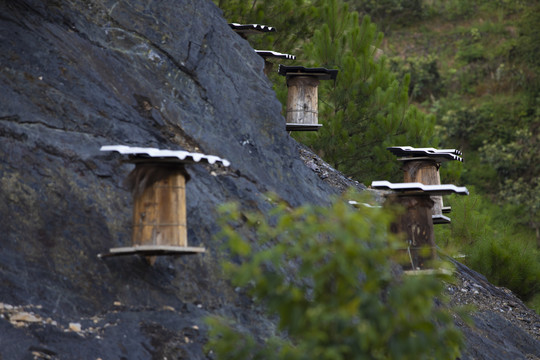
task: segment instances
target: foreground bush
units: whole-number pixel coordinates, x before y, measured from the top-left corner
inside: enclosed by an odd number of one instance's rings
[[[224,264],[224,269],[234,285],[243,287],[246,292],[278,319],[278,333],[266,339],[254,339],[251,334],[237,330],[230,320],[217,317],[209,318],[210,340],[208,348],[220,359],[454,359],[459,356],[462,343],[461,333],[454,327],[452,316],[444,304],[442,281],[433,276],[399,276],[400,271],[390,261],[402,243],[387,231],[392,216],[381,209],[368,208],[354,209],[348,206],[345,200],[339,199],[329,207],[307,205],[292,209],[282,203],[277,203],[268,217],[253,213],[242,214],[236,206],[230,205],[222,209],[225,219],[222,233],[232,254],[239,262]],[[250,233],[256,242],[240,233]]]

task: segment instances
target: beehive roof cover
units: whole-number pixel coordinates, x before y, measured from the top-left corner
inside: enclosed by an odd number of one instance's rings
[[[442,215],[432,215],[432,218],[433,224],[447,224],[451,223],[451,219],[449,217]]]
[[[453,194],[468,195],[469,193],[466,187],[458,187],[452,184],[432,185],[425,185],[421,183],[417,182],[407,183],[392,183],[388,181],[384,180],[382,181],[372,181],[371,187],[375,189],[385,189],[392,190],[398,192],[415,194],[416,193],[420,194],[435,195],[444,195]]]
[[[416,148],[409,146],[394,146],[386,148],[395,155],[403,157],[409,156],[410,157],[425,157],[437,159],[442,160],[452,160],[463,161],[462,152],[456,149],[446,149],[424,148]]]
[[[358,208],[361,206],[367,207],[370,208],[382,208],[382,206],[378,205],[373,205],[366,203],[361,203],[354,200],[349,200],[348,203],[353,206],[357,208]]]
[[[115,151],[121,154],[130,156],[136,159],[146,159],[150,158],[161,159],[177,159],[181,162],[206,162],[210,164],[220,163],[226,167],[230,165],[229,161],[213,155],[207,155],[200,153],[195,153],[179,150],[164,150],[155,148],[133,147],[122,145],[107,145],[101,147],[100,151]]]
[[[255,50],[257,54],[264,58],[270,58],[268,57],[275,58],[279,58],[283,59],[292,60],[296,59],[296,56],[289,54],[282,53],[269,50]]]
[[[257,24],[245,24],[233,23],[229,23],[229,25],[234,31],[244,33],[252,33],[271,32],[275,32],[276,28],[265,25]]]
[[[286,66],[279,64],[278,74],[285,76],[315,76],[321,80],[336,80],[339,70],[335,69],[317,68],[308,68],[301,66]]]

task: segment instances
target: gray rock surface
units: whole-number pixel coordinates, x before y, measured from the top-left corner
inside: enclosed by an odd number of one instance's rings
[[[263,194],[271,190],[294,206],[307,202],[323,204],[343,188],[324,180],[337,178],[319,164],[305,167],[298,144],[287,135],[279,103],[263,71],[263,61],[246,42],[233,32],[213,2],[200,0],[122,1],[96,0],[0,0],[0,359],[205,359],[206,329],[202,319],[209,314],[228,315],[259,336],[269,333],[275,325],[225,281],[218,260],[226,254],[214,236],[219,230],[214,207],[229,200],[240,201],[245,208],[262,211],[270,208]],[[207,254],[180,258],[162,257],[152,267],[138,257],[98,259],[97,255],[111,247],[130,245],[132,198],[122,183],[132,167],[113,154],[99,152],[100,146],[113,144],[178,149],[214,154],[232,162],[230,169],[197,164],[187,166],[191,179],[187,186],[189,245],[205,245]],[[519,339],[498,333],[498,338],[468,346],[474,359],[490,359],[489,353],[503,349],[526,356]],[[487,336],[494,332],[492,317],[481,315],[478,325]],[[538,350],[538,342],[525,333],[530,348]]]

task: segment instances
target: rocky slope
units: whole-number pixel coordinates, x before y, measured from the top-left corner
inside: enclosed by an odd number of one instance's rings
[[[234,199],[247,208],[264,211],[270,207],[262,194],[273,191],[294,206],[305,202],[324,203],[348,183],[314,157],[305,164],[306,154],[285,131],[281,108],[262,70],[263,61],[246,42],[230,30],[213,2],[200,0],[122,1],[94,0],[86,1],[0,0],[0,359],[207,359],[203,346],[207,338],[203,318],[212,313],[228,315],[256,334],[265,335],[274,325],[223,279],[218,260],[227,256],[214,236],[218,232],[215,205]],[[130,244],[132,198],[122,183],[132,167],[113,155],[99,152],[100,145],[121,144],[198,151],[226,158],[233,164],[230,168],[217,168],[198,164],[187,167],[192,180],[187,184],[188,234],[190,245],[205,245],[207,254],[177,258],[163,257],[152,267],[138,257],[99,259],[96,255],[112,247]],[[488,309],[475,317],[478,328],[470,329],[467,359],[506,359],[505,353],[518,360],[540,354],[539,338]],[[539,320],[530,314],[532,323]]]

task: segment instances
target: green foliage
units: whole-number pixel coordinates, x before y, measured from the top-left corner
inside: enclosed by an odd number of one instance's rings
[[[436,16],[446,20],[453,20],[451,21],[468,19],[472,17],[477,13],[479,9],[496,7],[498,9],[504,9],[500,6],[506,3],[515,3],[515,0],[504,0],[500,1],[486,0],[433,0],[429,1],[430,6],[426,6],[425,12],[429,14],[433,17]],[[516,4],[510,4],[508,7],[510,8]]]
[[[228,21],[264,23],[278,27],[278,33],[249,39],[255,47],[295,53],[302,65],[340,69],[337,82],[322,81],[319,90],[319,122],[325,125],[317,134],[293,135],[312,147],[329,163],[346,174],[366,183],[375,179],[400,180],[400,172],[393,156],[384,149],[389,145],[438,146],[438,137],[442,147],[462,149],[465,155],[465,164],[446,164],[441,171],[443,183],[473,185],[483,194],[484,208],[499,211],[471,211],[478,220],[468,217],[466,221],[476,225],[452,230],[448,242],[464,248],[470,245],[469,254],[482,242],[495,241],[497,247],[504,247],[516,231],[508,229],[527,225],[535,231],[520,230],[518,244],[531,244],[535,236],[540,250],[539,192],[540,104],[540,52],[539,3],[520,0],[431,0],[422,4],[416,1],[388,0],[381,2],[368,0],[348,1],[349,7],[339,0],[324,1],[320,0],[214,0],[224,8]],[[399,59],[385,49],[391,61],[375,55],[382,45],[382,36],[367,17],[360,21],[357,14],[349,9],[369,14],[387,29],[393,21],[406,27],[398,41],[387,39],[388,44],[399,47]],[[271,75],[278,97],[284,103],[287,93],[283,78]],[[521,285],[492,273],[492,281],[502,281],[519,294],[526,294]],[[436,127],[433,116],[428,116],[409,104],[411,100],[418,102],[439,120]],[[414,21],[400,23],[400,14],[407,14]],[[477,270],[484,269],[480,263],[468,263]],[[499,254],[485,245],[482,251]],[[439,54],[437,58],[424,55],[435,51]],[[497,224],[490,216],[505,220]],[[502,226],[509,219],[513,225]],[[520,253],[515,248],[510,256]],[[494,199],[496,205],[492,204],[487,198]],[[389,69],[399,74],[394,76]]]
[[[434,118],[426,115],[410,105],[408,95],[409,77],[405,76],[401,82],[388,70],[385,58],[374,59],[382,40],[382,36],[367,16],[360,22],[357,13],[352,11],[342,0],[316,1],[299,0],[259,1],[222,0],[216,1],[230,21],[258,22],[274,26],[280,29],[272,39],[273,43],[268,43],[269,36],[249,37],[253,47],[266,47],[281,51],[293,50],[302,66],[321,66],[340,70],[336,83],[323,81],[319,87],[319,122],[325,126],[316,134],[294,135],[318,152],[327,162],[348,175],[367,182],[377,178],[392,178],[399,172],[398,166],[385,148],[392,145],[436,145],[433,136]],[[276,84],[275,89],[279,99],[284,103],[286,99],[285,79],[274,74],[269,77]]]
[[[488,238],[494,233],[490,225],[493,214],[488,211],[489,207],[489,202],[478,194],[473,187],[469,187],[470,195],[465,197],[457,196],[445,197],[445,205],[451,205],[452,209],[452,221],[449,226],[441,227],[434,227],[437,231],[436,238],[441,240],[438,241],[440,245],[447,247],[452,245],[461,251],[469,247],[473,246],[475,242],[482,238]]]
[[[458,59],[466,63],[466,64],[479,61],[484,60],[484,55],[485,51],[483,46],[479,43],[474,41],[467,41],[460,40],[458,43],[458,51],[457,55]]]
[[[444,304],[443,283],[433,275],[400,277],[389,259],[396,256],[396,250],[403,245],[387,232],[391,218],[383,209],[364,208],[353,209],[342,199],[338,199],[329,207],[307,205],[293,209],[278,201],[268,217],[253,213],[241,214],[238,207],[229,205],[221,209],[224,216],[223,235],[227,240],[232,254],[239,259],[238,263],[224,263],[224,269],[234,285],[244,287],[249,295],[278,318],[278,335],[257,341],[250,335],[235,329],[230,321],[220,318],[210,318],[209,323],[211,327],[208,349],[213,351],[219,359],[453,359],[458,356],[462,341],[461,335],[454,326],[451,314],[446,307],[435,304],[435,297]],[[257,243],[241,235],[238,230],[244,224],[252,230]]]
[[[527,109],[531,105],[522,97],[484,97],[479,105],[474,107],[452,103],[457,109],[444,109],[439,106],[439,112],[445,114],[441,117],[440,130],[442,142],[459,147],[465,152],[465,167],[460,180],[467,184],[475,184],[485,193],[495,194],[506,203],[519,204],[522,210],[515,213],[525,223],[534,229],[540,229],[540,188],[539,184],[540,172],[540,134],[538,130],[539,116]]]
[[[537,314],[539,314],[540,316],[540,293],[532,297],[532,299],[527,302],[527,304],[530,308],[535,310]]]
[[[450,197],[444,204],[452,206],[452,223],[447,227],[436,227],[436,234],[439,244],[454,254],[466,254],[465,263],[477,271],[485,275],[489,280],[495,284],[509,288],[524,300],[530,299],[536,294],[540,292],[540,251],[536,249],[534,241],[530,241],[529,230],[521,227],[517,219],[510,218],[506,215],[517,209],[503,209],[480,195],[471,187],[469,197]]]
[[[388,68],[385,56],[375,59],[375,54],[381,43],[382,36],[367,16],[359,23],[357,12],[350,12],[346,4],[334,0],[328,2],[321,10],[322,27],[315,31],[312,41],[305,45],[306,55],[311,65],[340,69],[336,84],[329,83],[321,84],[319,91],[319,121],[324,125],[317,134],[301,135],[297,137],[316,150],[332,166],[350,176],[366,182],[379,178],[393,179],[399,173],[398,166],[391,155],[386,151],[386,147],[398,144],[420,145],[437,144],[433,138],[434,118],[426,115],[414,107],[409,106],[408,89],[410,79],[407,75],[401,83]]]
[[[450,230],[437,229],[439,239],[445,239],[444,243],[458,252],[466,254],[466,264],[484,274],[495,284],[508,287],[524,300],[532,299],[530,305],[537,308],[540,278],[539,271],[540,227],[540,188],[539,184],[540,174],[540,81],[537,62],[540,57],[538,22],[538,4],[515,1],[511,4],[507,1],[490,2],[479,1],[472,14],[483,21],[459,22],[460,26],[454,31],[455,56],[449,53],[447,58],[440,58],[443,79],[449,90],[448,96],[437,99],[432,108],[440,120],[436,129],[445,147],[457,147],[464,151],[465,161],[461,174],[452,181],[474,186],[484,195],[452,200],[453,212]]]
[[[421,20],[424,16],[425,9],[422,0],[351,0],[347,1],[354,10],[359,12],[359,13],[368,15],[384,29],[398,25],[402,26],[412,24],[417,21]]]
[[[242,23],[257,23],[275,27],[278,31],[264,35],[248,37],[250,42],[256,49],[267,49],[282,52],[293,52],[298,49],[298,46],[302,39],[309,39],[313,34],[312,26],[316,16],[316,8],[312,6],[311,1],[305,0],[213,0],[223,11],[223,15],[229,22]]]
[[[527,11],[519,23],[519,32],[518,45],[517,49],[523,60],[537,68],[540,68],[540,57],[537,55],[540,54],[540,30],[538,25],[540,22],[540,3],[538,3]]]
[[[404,76],[410,73],[411,80],[409,84],[409,95],[411,99],[418,102],[422,102],[431,98],[437,98],[443,91],[443,86],[438,68],[438,61],[437,57],[430,55],[426,56],[420,57],[409,57],[405,60],[399,57],[394,57],[390,59],[390,68],[397,74]]]
[[[512,290],[525,301],[529,299],[535,294],[540,292],[540,254],[536,250],[534,244],[528,246],[514,237],[508,234],[502,234],[490,239],[483,237],[470,251],[470,258],[466,261],[471,263],[477,271],[483,274],[492,282],[508,288]]]

